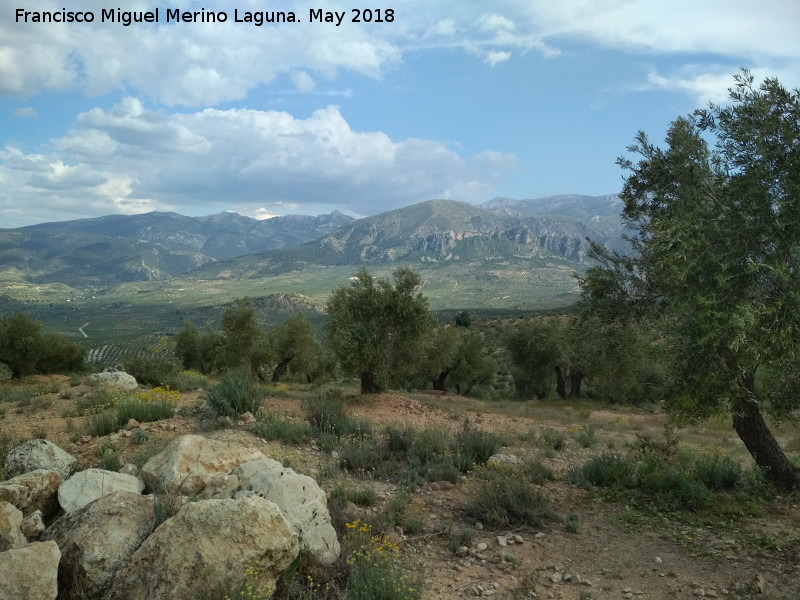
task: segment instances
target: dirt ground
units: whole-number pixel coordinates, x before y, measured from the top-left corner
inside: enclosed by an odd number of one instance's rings
[[[558,517],[540,530],[479,530],[466,555],[454,556],[442,531],[452,526],[481,526],[465,520],[460,509],[468,494],[469,481],[456,485],[423,485],[414,492],[408,509],[423,519],[424,532],[403,538],[401,549],[407,559],[425,570],[425,599],[477,596],[607,600],[633,598],[652,600],[705,597],[799,600],[800,592],[800,495],[779,497],[764,506],[758,516],[735,516],[726,521],[696,513],[662,513],[630,503],[625,497],[606,502],[597,494],[566,483],[562,477],[570,468],[611,447],[621,451],[641,433],[660,435],[667,420],[662,413],[630,410],[622,412],[584,407],[578,418],[597,429],[598,445],[584,449],[570,437],[566,447],[543,461],[556,473],[556,480],[541,487]],[[524,441],[526,433],[548,427],[573,435],[578,421],[569,419],[569,413],[542,407],[497,413],[488,405],[455,396],[384,394],[349,404],[349,412],[378,424],[459,428],[467,418],[473,426],[500,434],[510,443],[502,451],[524,458],[541,450]],[[143,449],[123,434],[94,439],[82,434],[82,418],[65,416],[85,387],[69,385],[69,378],[32,378],[27,385],[60,383],[70,394],[49,393],[42,403],[18,407],[16,402],[0,403],[0,436],[19,442],[42,434],[78,458],[80,469],[100,464],[98,447],[112,442],[124,463]],[[268,455],[289,462],[294,469],[313,475],[333,460],[314,445],[291,447],[254,437],[237,424],[228,429],[204,431],[197,415],[203,392],[182,393],[177,417],[148,425],[149,445],[190,432],[260,448]],[[266,398],[264,407],[280,416],[302,418],[300,400],[290,397]],[[400,489],[392,483],[370,480],[358,483],[375,488],[383,505]],[[563,523],[567,514],[578,518],[578,532],[570,533]],[[512,533],[520,537],[501,547],[497,537]],[[325,479],[322,486],[329,490],[334,482]]]

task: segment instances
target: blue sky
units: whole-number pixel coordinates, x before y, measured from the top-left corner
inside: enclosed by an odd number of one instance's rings
[[[229,210],[260,218],[284,214],[318,214],[336,209],[359,217],[437,197],[479,203],[497,196],[523,198],[568,193],[600,195],[619,191],[622,174],[615,162],[640,128],[660,142],[670,121],[712,101],[724,102],[735,71],[746,66],[760,79],[776,75],[787,88],[800,87],[800,4],[796,0],[744,1],[562,0],[558,3],[535,0],[383,0],[369,4],[394,10],[394,22],[352,24],[353,6],[324,1],[180,0],[128,2],[126,8],[136,11],[159,9],[160,23],[123,25],[100,22],[104,0],[39,0],[38,11],[93,11],[95,23],[16,23],[14,2],[0,7],[0,228],[109,214],[169,210],[193,216]],[[235,11],[294,11],[300,23],[254,25],[233,22]],[[199,10],[226,12],[228,23],[166,23],[166,9]],[[346,12],[341,26],[308,22],[309,9]]]

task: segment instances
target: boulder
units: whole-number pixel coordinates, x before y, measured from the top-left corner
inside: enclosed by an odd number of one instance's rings
[[[241,497],[249,493],[253,493],[277,505],[300,539],[301,548],[306,551],[319,563],[325,565],[332,564],[340,555],[340,546],[327,507],[326,494],[311,477],[296,473],[293,469],[284,467],[278,462],[268,458],[240,464],[232,473],[239,480],[239,487],[235,497]]]
[[[187,600],[202,597],[222,597],[240,582],[247,568],[254,570],[258,585],[274,589],[279,574],[289,566],[299,552],[297,537],[275,504],[253,495],[238,500],[214,499],[186,503],[177,514],[160,525],[144,542],[115,576],[105,600]]]
[[[63,510],[68,513],[72,512],[81,508],[104,495],[117,491],[124,491],[141,494],[144,489],[144,482],[137,477],[116,472],[94,468],[90,468],[77,473],[58,487],[58,501]]]
[[[122,371],[105,371],[105,372],[93,374],[89,378],[90,383],[105,385],[121,389],[127,391],[133,391],[138,388],[138,384],[135,378],[131,375]]]
[[[140,473],[149,491],[159,491],[164,490],[171,495],[199,495],[213,478],[227,474],[241,463],[266,458],[260,451],[216,441],[195,435],[186,435],[175,439],[160,453],[152,457],[142,468]]]
[[[116,571],[126,563],[152,531],[154,526],[153,498],[126,491],[115,491],[80,509],[59,518],[44,534],[43,540],[51,540],[57,543],[62,555],[59,571],[59,587],[62,599],[68,600],[80,598],[90,600],[101,598],[109,585]]]
[[[54,600],[58,593],[57,575],[59,562],[61,554],[56,543],[52,541],[31,543],[24,547],[0,553],[0,598],[4,599],[45,600]]]
[[[8,501],[27,515],[39,509],[45,518],[49,518],[58,511],[57,492],[64,479],[56,471],[36,470],[18,476],[0,483],[0,501]]]
[[[41,439],[30,440],[11,450],[6,457],[4,466],[7,477],[11,477],[40,469],[57,472],[63,479],[67,479],[75,469],[78,460],[66,452],[58,446],[47,440]]]
[[[27,540],[21,531],[21,527],[23,520],[23,514],[13,504],[3,501],[0,504],[0,552],[21,547],[27,544]]]
[[[501,454],[495,454],[489,457],[487,461],[487,466],[491,467],[508,466],[514,466],[521,465],[522,461],[516,456],[512,454]]]
[[[25,517],[20,528],[22,533],[29,541],[38,539],[40,535],[45,529],[42,513],[40,510],[36,510]]]

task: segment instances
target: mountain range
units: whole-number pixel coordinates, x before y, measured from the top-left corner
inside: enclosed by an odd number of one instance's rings
[[[0,279],[22,285],[59,284],[74,290],[106,290],[125,283],[179,280],[181,287],[193,281],[266,279],[277,275],[366,263],[380,269],[396,264],[409,264],[426,271],[443,273],[458,269],[460,279],[468,269],[481,279],[481,271],[511,273],[524,270],[535,281],[535,269],[560,270],[558,286],[564,287],[568,274],[586,267],[587,237],[612,248],[621,244],[620,200],[615,196],[586,196],[565,195],[546,198],[519,200],[498,197],[479,206],[450,200],[431,200],[357,220],[338,212],[317,216],[284,216],[260,221],[229,212],[197,218],[156,211],[139,215],[116,215],[0,230]]]

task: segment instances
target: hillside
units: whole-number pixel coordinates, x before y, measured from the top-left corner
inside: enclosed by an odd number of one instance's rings
[[[574,263],[574,268],[581,269],[588,247],[587,236],[605,244],[609,237],[576,219],[561,215],[507,215],[465,203],[448,200],[431,200],[348,223],[316,241],[294,248],[287,248],[247,256],[198,269],[191,276],[201,278],[215,277],[224,272],[230,277],[258,277],[306,269],[313,265],[322,266],[356,265],[361,264],[386,265],[400,263],[442,267],[458,263],[480,266],[496,262],[516,263],[526,259],[548,259],[561,263]]]
[[[44,224],[9,230],[0,230],[0,271],[14,271],[32,284],[60,283],[77,288],[105,288],[124,282],[165,280],[218,260],[290,245],[298,245],[317,238],[352,220],[339,212],[317,216],[290,215],[261,221],[232,213],[224,213],[202,217],[188,217],[172,213],[151,212],[139,215],[114,215],[96,218]]]

